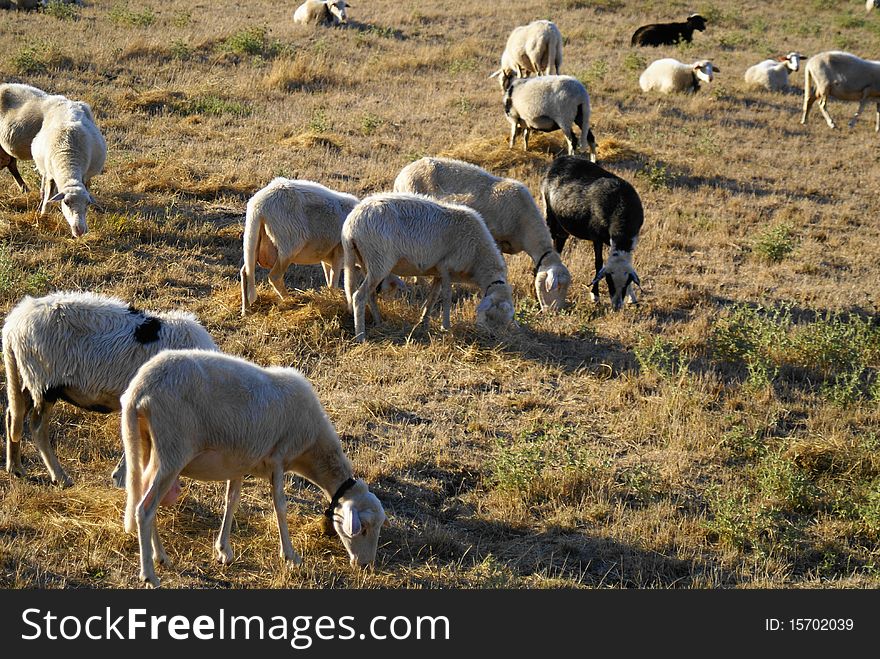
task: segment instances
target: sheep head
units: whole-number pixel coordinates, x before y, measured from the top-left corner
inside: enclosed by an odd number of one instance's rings
[[[347,23],[347,15],[346,8],[352,8],[349,4],[343,0],[327,0],[326,3],[327,9],[332,16],[333,23],[336,25]]]
[[[612,308],[619,311],[624,303],[624,298],[628,295],[632,302],[636,301],[635,293],[631,288],[633,284],[640,287],[640,280],[631,263],[632,252],[620,251],[613,251],[607,263],[601,268],[590,285],[595,286],[603,277],[609,277],[609,292]]]
[[[505,92],[511,87],[512,83],[516,76],[515,72],[510,69],[500,68],[491,74],[489,78],[497,77],[502,91]]]
[[[798,52],[790,52],[784,57],[779,60],[782,61],[787,62],[787,67],[790,71],[795,72],[799,70],[800,60],[806,58]]]
[[[505,330],[512,322],[515,326],[514,315],[514,308],[511,288],[505,281],[498,280],[488,286],[485,296],[477,307],[476,318],[476,323],[491,331]]]
[[[375,560],[381,528],[387,522],[382,503],[370,492],[365,483],[359,480],[340,500],[341,515],[334,515],[333,524],[349,556],[351,567],[365,567],[371,565]]]
[[[692,26],[693,29],[700,31],[705,31],[706,27],[706,23],[704,18],[700,15],[695,13],[688,16],[687,19],[687,23]]]
[[[560,262],[545,265],[536,272],[534,283],[536,295],[542,311],[559,311],[564,307],[571,280],[570,271]]]
[[[709,60],[700,60],[691,65],[697,78],[705,82],[712,82],[713,77],[713,73],[717,73],[721,71]]]
[[[49,203],[59,203],[63,214],[70,227],[74,237],[80,237],[87,232],[86,216],[88,205],[96,202],[89,191],[83,185],[73,185],[60,191],[48,200]]]

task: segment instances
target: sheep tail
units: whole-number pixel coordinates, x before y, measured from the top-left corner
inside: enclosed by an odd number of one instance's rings
[[[241,316],[245,315],[248,308],[256,298],[255,272],[260,235],[262,227],[262,216],[259,206],[251,200],[247,205],[245,225],[243,239],[243,258],[244,262],[240,272],[242,300]]]
[[[126,463],[126,504],[124,520],[124,528],[127,533],[133,533],[137,531],[136,512],[137,507],[143,496],[143,469],[149,449],[149,445],[143,441],[140,429],[140,423],[135,402],[130,398],[126,396],[123,401],[123,407],[121,423],[122,437]]]

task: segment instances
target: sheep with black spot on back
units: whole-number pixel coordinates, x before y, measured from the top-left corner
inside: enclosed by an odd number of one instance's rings
[[[509,178],[500,178],[474,164],[447,158],[425,157],[411,163],[401,170],[394,182],[394,191],[425,194],[443,201],[465,205],[478,211],[502,252],[510,254],[526,252],[534,264],[534,289],[542,310],[557,310],[563,307],[572,277],[555,250],[545,221],[528,188],[522,182]]]
[[[26,475],[21,459],[21,444],[25,416],[30,414],[30,432],[53,482],[66,486],[73,482],[61,466],[49,440],[49,423],[53,406],[60,400],[90,411],[108,413],[120,410],[120,397],[139,367],[158,352],[171,348],[199,348],[215,350],[216,346],[208,333],[192,314],[180,312],[143,312],[118,299],[87,292],[56,292],[39,298],[26,297],[10,311],[5,320],[2,331],[8,406],[6,413],[6,470],[17,476]],[[124,463],[120,462],[112,477],[118,484],[124,477]]]
[[[381,322],[374,292],[377,284],[390,273],[402,276],[430,276],[435,279],[422,312],[421,323],[427,328],[431,311],[439,294],[442,300],[442,326],[448,330],[450,326],[451,282],[463,282],[478,286],[484,296],[477,308],[477,324],[496,332],[513,324],[514,308],[505,262],[492,236],[478,212],[466,206],[440,202],[423,195],[403,193],[385,193],[370,196],[361,201],[346,219],[342,232],[345,266],[345,290],[349,310],[354,316],[355,340],[365,342],[365,308],[369,304],[375,323]],[[365,277],[359,286],[355,286],[355,268],[359,265]]]
[[[330,502],[326,514],[346,548],[352,567],[365,567],[375,561],[380,531],[386,519],[382,504],[362,480],[353,478],[353,470],[334,428],[309,381],[297,369],[280,367],[263,368],[238,357],[200,350],[166,350],[142,365],[122,397],[122,438],[129,467],[126,480],[125,531],[138,533],[140,552],[140,580],[159,586],[153,563],[168,563],[155,523],[158,505],[173,503],[179,491],[177,484],[180,475],[203,481],[227,481],[226,504],[221,529],[214,546],[215,557],[222,563],[230,563],[234,557],[228,537],[245,475],[263,477],[270,481],[280,540],[280,556],[295,565],[303,562],[290,541],[284,489],[285,472],[294,472],[318,486]]]
[[[612,307],[616,310],[621,308],[627,295],[633,304],[637,300],[632,285],[640,286],[640,280],[632,264],[632,257],[644,219],[643,207],[639,196],[631,184],[580,155],[560,157],[554,160],[545,176],[541,187],[547,222],[557,251],[561,253],[569,236],[591,241],[594,248],[596,274],[591,284],[591,296],[594,302],[598,300],[600,282],[604,276],[608,286]],[[610,246],[609,260],[603,264],[603,248],[606,244]]]

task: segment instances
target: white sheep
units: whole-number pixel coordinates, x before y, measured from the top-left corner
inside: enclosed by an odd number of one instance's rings
[[[307,0],[295,10],[293,17],[294,22],[299,24],[336,26],[347,23],[347,14],[346,9],[352,6],[343,0]]]
[[[345,218],[358,202],[356,196],[332,190],[315,182],[287,179],[278,177],[251,197],[247,204],[243,243],[244,263],[240,271],[243,315],[256,298],[255,269],[257,264],[270,269],[269,281],[282,300],[288,296],[284,282],[284,273],[290,264],[322,264],[327,285],[334,288],[338,286],[343,260],[341,230]]]
[[[798,71],[801,59],[806,58],[797,52],[791,52],[776,59],[767,59],[748,68],[744,75],[744,79],[749,86],[756,88],[761,88],[771,91],[787,91],[789,87],[789,73]]]
[[[532,195],[524,184],[511,178],[500,178],[480,167],[463,161],[445,158],[424,157],[404,167],[395,179],[393,191],[425,194],[444,201],[467,205],[479,213],[503,253],[514,254],[525,251],[534,263],[535,291],[542,310],[558,310],[564,305],[571,276],[555,249],[546,223]]]
[[[380,531],[386,519],[382,505],[362,480],[353,479],[353,470],[335,431],[310,383],[296,368],[263,368],[237,357],[199,350],[167,350],[147,362],[138,372],[122,396],[122,437],[127,461],[125,531],[138,531],[142,580],[158,587],[153,561],[168,563],[154,522],[159,503],[174,503],[179,475],[207,481],[228,480],[224,518],[214,548],[218,561],[229,564],[233,557],[229,535],[244,475],[263,476],[270,481],[283,559],[299,565],[302,560],[292,546],[287,523],[284,474],[291,470],[320,487],[330,503],[325,515],[330,518],[349,555],[352,567],[370,565],[375,559]]]
[[[533,73],[541,75],[559,74],[561,69],[563,39],[556,25],[548,20],[538,20],[526,25],[516,27],[509,36],[501,60],[501,66],[497,74],[514,74],[518,77],[526,77]],[[503,85],[503,75],[498,77]]]
[[[5,365],[8,407],[6,413],[6,470],[17,476],[26,475],[21,460],[21,442],[25,417],[29,412],[31,434],[53,481],[65,486],[73,483],[61,466],[49,441],[48,426],[54,404],[60,399],[89,411],[108,413],[120,410],[120,397],[139,367],[151,357],[166,348],[194,348],[217,349],[211,337],[193,315],[180,312],[142,312],[118,299],[87,292],[56,292],[40,298],[26,297],[8,313],[2,329],[3,353]],[[117,482],[122,476],[123,462],[113,475]]]
[[[644,91],[657,91],[665,94],[680,92],[695,92],[699,89],[700,81],[711,82],[713,78],[713,73],[717,73],[721,70],[708,60],[699,60],[691,64],[685,64],[673,58],[664,58],[653,61],[641,75],[639,79],[640,88]]]
[[[47,99],[60,100],[62,96],[52,97],[41,89],[24,84],[8,83],[0,85],[0,148],[12,158],[12,164],[17,160],[33,160],[31,145],[43,122],[43,104]],[[23,191],[27,191],[27,185],[16,179]]]
[[[500,75],[504,92],[503,102],[506,116],[511,126],[509,145],[512,149],[518,134],[522,130],[524,151],[528,149],[528,139],[531,131],[548,132],[559,129],[563,131],[568,147],[568,153],[572,154],[579,148],[589,147],[592,159],[595,160],[596,148],[595,138],[590,128],[590,100],[586,88],[574,76],[552,75],[529,78],[515,79],[512,74],[495,72],[492,76]],[[581,134],[576,142],[573,130],[575,125]]]
[[[866,12],[870,12],[871,10],[875,8],[880,7],[880,0],[866,0]]]
[[[34,162],[42,177],[40,214],[47,215],[49,203],[60,203],[62,212],[70,227],[74,237],[82,236],[87,231],[86,216],[88,206],[94,199],[88,189],[92,177],[102,172],[107,154],[106,142],[96,124],[89,105],[83,102],[65,99],[55,102],[50,100],[58,97],[51,97],[43,102],[43,122],[31,145]]]
[[[839,51],[825,51],[809,58],[804,70],[804,103],[801,124],[805,124],[812,105],[818,98],[820,111],[831,129],[836,127],[826,108],[829,98],[852,101],[859,101],[858,109],[849,123],[850,129],[854,126],[866,103],[872,99],[880,99],[880,61],[866,60],[850,53]],[[875,130],[880,132],[880,100],[877,100]]]
[[[377,284],[390,273],[405,276],[433,276],[434,281],[423,310],[421,321],[425,328],[438,295],[442,293],[442,321],[444,330],[450,328],[451,281],[471,283],[479,287],[484,296],[477,309],[477,323],[493,330],[501,329],[513,321],[514,308],[504,259],[479,213],[466,206],[442,203],[422,195],[401,193],[387,193],[368,196],[356,206],[343,224],[342,239],[345,255],[345,288],[349,311],[354,314],[355,340],[365,341],[365,306],[369,303],[375,323],[381,322],[374,293]],[[356,290],[354,276],[356,264],[364,271],[364,280]]]

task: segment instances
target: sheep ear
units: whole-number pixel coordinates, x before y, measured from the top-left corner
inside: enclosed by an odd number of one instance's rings
[[[502,75],[503,71],[504,70],[500,69],[492,73],[489,77],[491,79],[499,76]]]
[[[591,286],[595,286],[605,275],[605,267],[603,266],[596,275],[594,279],[592,281],[590,285]]]
[[[63,200],[65,196],[65,192],[58,192],[52,197],[48,200],[48,202],[53,203],[59,203]]]
[[[719,68],[713,64],[712,67],[713,72],[717,73],[721,72]]]
[[[361,522],[359,514],[351,502],[345,502],[343,505],[343,530],[346,535],[350,537],[353,537],[361,533]]]
[[[556,276],[554,271],[550,270],[547,274],[545,281],[545,288],[548,293],[554,290],[558,287],[558,279]]]
[[[479,304],[477,308],[477,312],[484,312],[488,310],[493,304],[492,300],[488,297],[484,297]]]

